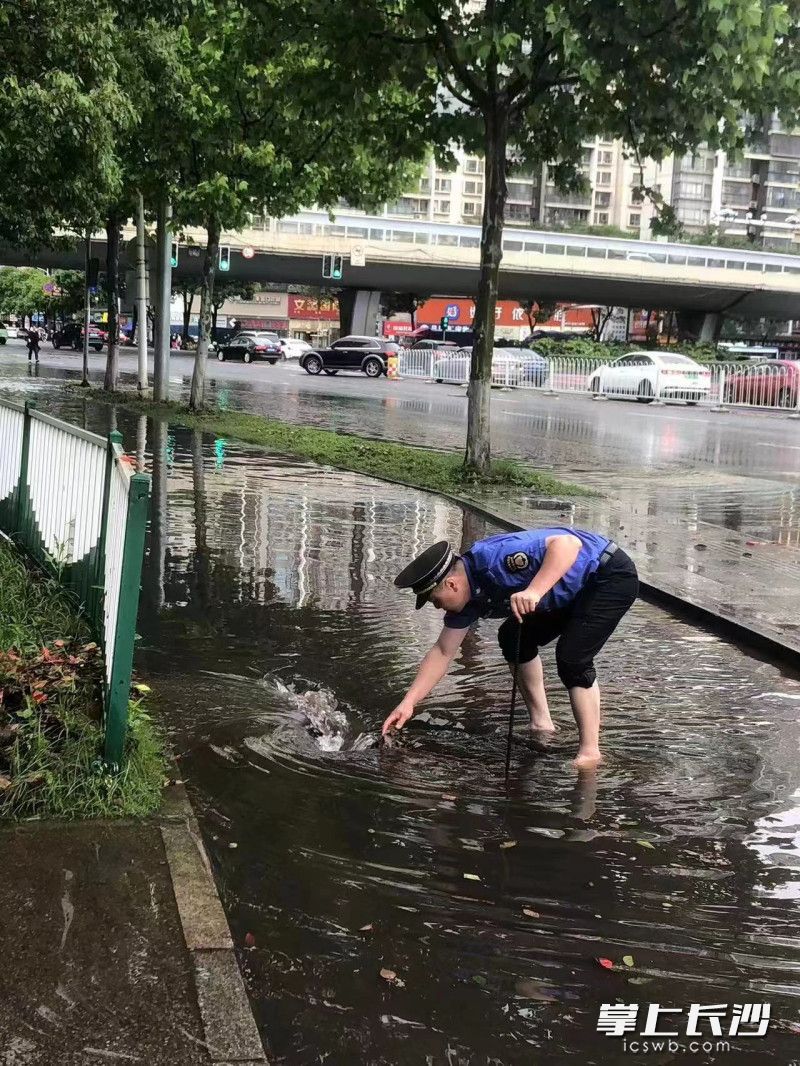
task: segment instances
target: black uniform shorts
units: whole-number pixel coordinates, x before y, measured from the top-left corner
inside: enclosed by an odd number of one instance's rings
[[[557,611],[536,611],[525,617],[522,626],[519,661],[524,664],[535,658],[541,645],[545,645],[557,638],[556,659],[559,676],[566,687],[592,687],[596,678],[594,660],[638,595],[638,576],[634,563],[624,551],[618,548],[608,561],[597,570],[569,606]],[[511,616],[499,628],[498,639],[504,658],[511,664],[515,659],[519,623]]]

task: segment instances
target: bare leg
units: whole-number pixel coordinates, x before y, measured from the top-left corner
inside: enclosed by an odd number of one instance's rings
[[[553,732],[557,728],[553,722],[550,714],[544,682],[541,659],[538,655],[528,663],[519,663],[518,682],[519,688],[530,714],[531,724],[531,729],[536,732]],[[513,676],[514,664],[509,664]]]
[[[575,687],[569,689],[569,696],[579,733],[579,749],[573,764],[577,769],[591,769],[603,760],[599,747],[600,711],[600,693],[596,680],[591,688]]]

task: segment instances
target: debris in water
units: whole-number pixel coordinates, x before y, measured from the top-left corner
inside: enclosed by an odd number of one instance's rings
[[[254,948],[256,943],[255,938],[252,932],[247,932],[244,939],[245,946],[250,949]]]
[[[509,849],[517,846],[517,840],[507,840],[500,843],[500,849]]]
[[[395,972],[386,968],[381,968],[380,975],[385,981],[399,988],[405,987],[405,982],[397,976]]]
[[[598,957],[594,960],[602,967],[609,970],[614,968],[614,964],[612,960],[604,957]]]
[[[529,908],[523,908],[523,914],[529,917],[534,918],[539,918],[540,916],[539,912],[536,911]]]
[[[476,881],[480,881],[481,879],[479,875],[472,873],[463,873],[464,880],[465,879]]]
[[[646,840],[642,839],[639,839],[635,842],[646,849],[656,850],[655,849],[654,845],[650,842]]]
[[[625,966],[630,967],[634,967],[634,959],[632,955],[626,955],[621,959]]]
[[[360,927],[359,932],[365,933],[374,931],[374,927],[372,923],[367,924]]]

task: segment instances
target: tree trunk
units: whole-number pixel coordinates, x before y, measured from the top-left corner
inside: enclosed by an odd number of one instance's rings
[[[217,330],[218,313],[220,304],[213,304],[212,313],[211,325],[212,333]]]
[[[488,472],[491,456],[490,419],[491,373],[500,262],[502,257],[502,241],[507,190],[506,180],[507,116],[495,110],[484,115],[485,133],[485,188],[481,243],[481,263],[473,329],[474,335],[468,392],[467,436],[465,463],[467,469],[477,474]]]
[[[184,345],[188,342],[190,334],[189,335],[190,321],[192,312],[195,293],[195,288],[190,289],[184,289],[182,293],[183,301],[183,323],[182,338]]]
[[[107,245],[106,268],[108,343],[104,387],[105,391],[115,391],[117,387],[119,367],[118,332],[119,268],[120,222],[119,216],[113,210],[109,215],[106,225]]]
[[[201,290],[199,331],[190,396],[190,409],[199,411],[203,405],[208,349],[211,332],[213,298],[215,271],[218,254],[220,234],[220,223],[213,215],[207,222],[207,240],[203,264]]]

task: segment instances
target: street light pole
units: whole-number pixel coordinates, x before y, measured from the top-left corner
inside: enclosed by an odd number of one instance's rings
[[[85,269],[84,302],[83,349],[83,365],[81,386],[89,387],[88,369],[89,361],[89,326],[91,310],[91,298],[89,281],[91,253],[91,230],[87,228],[85,236]]]

